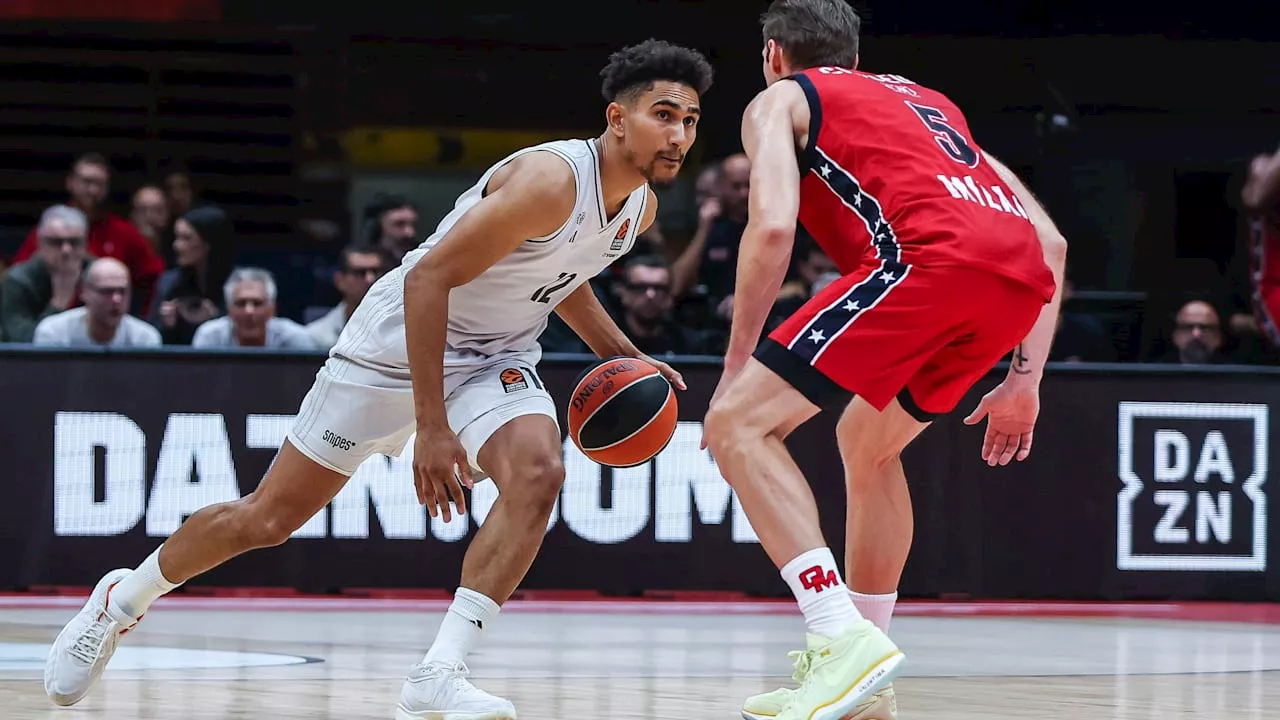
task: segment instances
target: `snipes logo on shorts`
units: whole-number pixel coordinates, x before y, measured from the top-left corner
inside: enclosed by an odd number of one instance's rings
[[[499,376],[505,392],[509,393],[527,389],[528,383],[523,372],[516,368],[506,368],[501,372]]]
[[[325,430],[323,434],[323,441],[331,445],[332,447],[337,448],[345,452],[351,450],[355,443],[343,437],[336,434],[329,430]]]
[[[1266,571],[1267,500],[1264,488],[1268,471],[1268,406],[1258,404],[1124,402],[1118,408],[1118,474],[1124,485],[1118,497],[1117,530],[1117,569],[1142,571]]]

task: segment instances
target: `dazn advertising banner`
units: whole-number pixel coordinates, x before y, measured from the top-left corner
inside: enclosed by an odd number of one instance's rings
[[[901,588],[903,596],[1050,599],[1280,599],[1280,578],[1270,557],[1270,400],[1280,389],[1280,374],[1267,369],[1194,371],[1136,366],[1052,367],[1042,389],[1042,412],[1029,461],[991,469],[978,458],[982,432],[959,421],[1003,374],[998,368],[966,398],[956,413],[930,427],[904,456],[915,513],[914,545]],[[315,354],[203,353],[180,351],[73,353],[12,347],[0,351],[5,390],[0,412],[9,442],[0,491],[0,591],[52,585],[91,585],[106,570],[136,563],[199,508],[250,493],[267,468],[323,358]],[[728,591],[782,597],[787,591],[710,454],[699,449],[702,417],[720,374],[717,361],[676,359],[690,389],[679,394],[681,420],[671,444],[650,463],[630,469],[601,468],[564,441],[566,481],[549,523],[543,548],[522,588],[596,591],[621,595],[667,591]],[[338,496],[282,546],[246,554],[195,580],[191,586],[286,587],[314,593],[353,588],[454,588],[468,540],[483,523],[498,494],[490,481],[472,490],[466,515],[445,524],[417,504],[412,484],[412,440],[401,458],[370,457]],[[827,411],[799,430],[788,441],[816,495],[828,541],[841,553],[845,520],[844,472],[832,437],[836,415]],[[591,358],[548,357],[539,372],[563,411],[572,383]]]

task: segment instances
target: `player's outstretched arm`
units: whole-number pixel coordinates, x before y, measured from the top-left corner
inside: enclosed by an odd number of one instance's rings
[[[1243,203],[1251,212],[1260,213],[1270,210],[1280,202],[1280,148],[1273,154],[1256,156],[1251,163],[1249,175],[1242,192]]]
[[[745,110],[742,127],[743,147],[751,162],[748,224],[740,241],[730,338],[725,357],[725,376],[731,377],[741,370],[759,341],[765,322],[785,276],[792,252],[799,208],[800,178],[796,150],[796,125],[807,127],[807,106],[802,90],[794,82],[779,82],[759,94]]]
[[[1050,351],[1059,314],[1064,283],[1067,246],[1066,240],[1041,204],[1015,173],[990,155],[983,153],[986,159],[1015,194],[1028,214],[1041,243],[1046,263],[1052,271],[1056,286],[1052,301],[1044,307],[1039,318],[1026,338],[1014,351],[1010,368],[1010,377],[1028,381],[1038,387]]]
[[[414,467],[419,499],[435,517],[437,502],[448,521],[448,498],[442,495],[448,488],[461,513],[464,509],[454,473],[455,464],[464,483],[469,481],[469,463],[466,453],[448,425],[443,392],[443,366],[450,291],[471,281],[528,239],[551,234],[563,226],[572,211],[576,196],[575,178],[569,166],[559,157],[541,151],[523,155],[502,168],[490,180],[485,197],[467,211],[441,240],[408,271],[405,280],[405,330],[417,425]]]
[[[601,304],[591,285],[587,283],[580,286],[564,298],[554,310],[561,318],[587,345],[598,357],[605,358],[619,356],[638,357],[653,363],[678,389],[687,389],[680,374],[668,365],[644,355],[625,334]],[[645,215],[641,219],[637,235],[646,231],[656,219],[657,199],[652,190],[647,190],[648,200]]]

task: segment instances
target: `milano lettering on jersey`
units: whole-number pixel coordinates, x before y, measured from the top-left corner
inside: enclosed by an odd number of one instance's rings
[[[937,178],[953,198],[964,200],[998,211],[1008,213],[1029,221],[1028,215],[1016,196],[1011,191],[1007,194],[999,185],[983,186],[967,175],[963,178],[938,174]]]
[[[831,341],[842,333],[863,313],[877,304],[908,274],[911,267],[902,262],[902,248],[892,227],[884,214],[880,202],[865,190],[853,175],[815,145],[814,149],[816,161],[812,170],[845,206],[861,219],[867,230],[872,245],[881,263],[879,268],[815,316],[791,342],[788,348],[812,364],[817,361]]]

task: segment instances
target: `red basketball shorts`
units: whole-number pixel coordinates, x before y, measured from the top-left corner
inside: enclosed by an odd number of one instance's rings
[[[910,414],[925,423],[954,409],[968,390],[1027,336],[1045,305],[1040,291],[987,271],[959,267],[925,268],[889,262],[866,266],[831,283],[770,334],[753,355],[820,407],[856,394],[881,411],[896,397]]]

